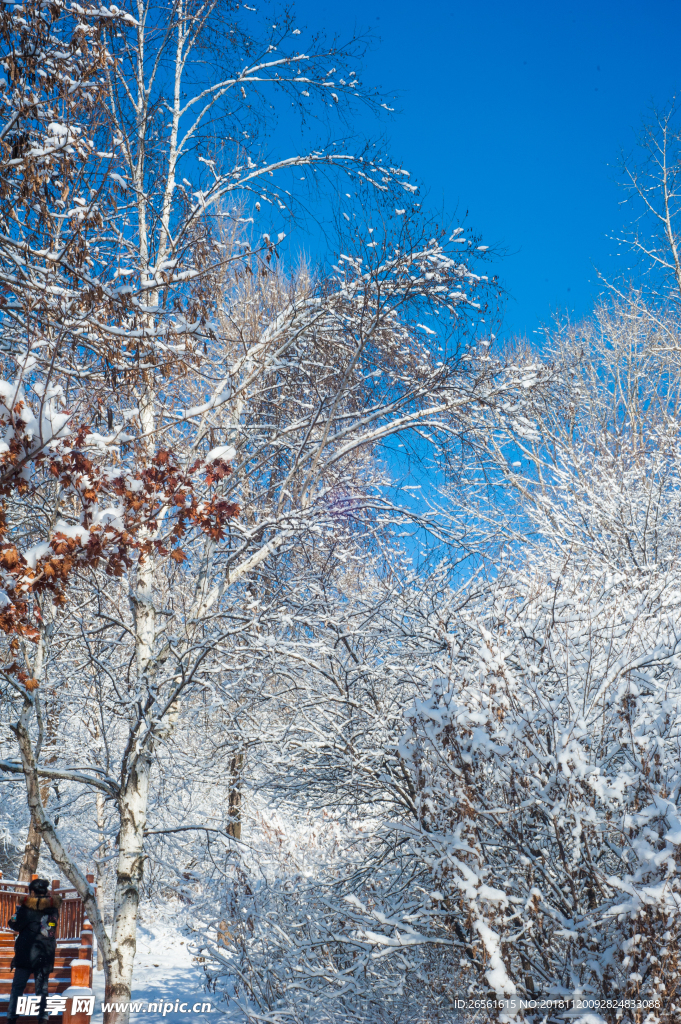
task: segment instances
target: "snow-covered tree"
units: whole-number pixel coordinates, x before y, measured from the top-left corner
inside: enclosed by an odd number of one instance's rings
[[[7,573],[31,594],[26,615],[40,614],[38,653],[14,687],[23,708],[17,734],[23,762],[4,766],[26,774],[32,816],[55,861],[81,892],[93,920],[107,975],[107,999],[129,999],[147,835],[206,829],[194,816],[217,772],[225,776],[227,817],[217,825],[220,834],[237,838],[245,737],[240,723],[242,705],[267,702],[272,673],[257,671],[261,592],[272,570],[340,521],[383,526],[408,514],[388,500],[375,456],[390,438],[472,438],[482,434],[485,410],[518,391],[518,374],[490,364],[464,328],[480,319],[478,295],[487,285],[460,251],[460,233],[447,238],[420,219],[416,206],[398,211],[397,229],[356,228],[332,272],[289,279],[270,270],[272,246],[251,254],[241,235],[219,236],[218,204],[240,178],[233,166],[210,195],[186,207],[184,187],[176,186],[177,126],[164,132],[118,90],[133,82],[144,103],[168,82],[154,78],[171,44],[163,37],[151,63],[140,18],[118,26],[111,42],[109,115],[116,120],[110,151],[128,162],[127,177],[112,171],[125,194],[116,208],[111,197],[102,251],[124,253],[102,278],[98,314],[88,305],[80,342],[71,348],[55,346],[50,366],[51,395],[64,437],[51,436],[50,459],[31,457],[37,469],[25,488],[45,505],[29,549],[19,520],[6,542],[17,558]],[[44,780],[63,783],[98,825],[89,849],[101,852],[114,834],[118,845],[110,923],[107,927],[82,870],[88,847],[74,836],[81,814],[58,826],[43,802]],[[409,192],[402,175],[359,159],[352,161],[365,190]],[[190,777],[203,779],[201,798],[186,777],[179,789],[175,750],[197,750]],[[59,577],[59,602],[41,598],[42,558]],[[207,693],[220,712],[200,748],[192,732],[204,721]],[[169,38],[178,39],[198,23],[178,7]],[[90,424],[75,430],[63,409],[62,393]],[[189,66],[180,48],[176,66],[176,99]],[[44,366],[38,361],[27,384],[39,397]],[[189,802],[160,799],[167,790],[192,794]],[[138,60],[136,77],[120,69],[127,59]],[[229,736],[226,744],[215,739],[215,728]],[[162,201],[158,218],[147,204]],[[270,616],[276,595],[266,594]],[[105,414],[108,434],[97,432]]]
[[[465,607],[454,627],[442,632],[439,671],[429,699],[416,701],[403,747],[419,792],[420,821],[417,844],[438,888],[437,901],[466,951],[469,973],[501,998],[512,994],[599,998],[599,1020],[672,1021],[678,1016],[680,899],[678,871],[679,817],[678,726],[679,718],[678,635],[679,554],[678,371],[645,310],[635,319],[631,304],[608,311],[559,338],[552,353],[561,381],[546,406],[536,408],[537,441],[511,436],[497,448],[497,463],[521,500],[526,539],[511,550],[481,607]],[[667,338],[678,330],[669,316],[660,331]]]
[[[268,709],[267,758],[259,763],[251,804],[266,793],[264,818],[249,833],[260,842],[225,885],[222,918],[203,934],[216,983],[229,989],[237,977],[243,1006],[300,1020],[417,1020],[451,1016],[453,998],[468,991],[497,998],[600,999],[589,1020],[672,1021],[678,1014],[679,883],[678,664],[678,370],[660,340],[677,331],[671,317],[657,331],[645,309],[634,319],[629,302],[557,336],[546,358],[551,370],[515,422],[493,434],[488,481],[498,480],[493,563],[482,559],[463,581],[448,560],[429,573],[408,568],[394,555],[369,569],[351,557],[344,572],[316,581],[313,616],[307,595],[284,631],[272,620],[262,641],[272,653],[280,710]],[[467,494],[481,530],[493,522],[488,492],[475,507]],[[545,1018],[511,1003],[495,1015],[501,1020]]]

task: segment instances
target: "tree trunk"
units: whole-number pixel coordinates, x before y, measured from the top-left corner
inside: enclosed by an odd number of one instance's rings
[[[104,879],[101,862],[106,853],[106,845],[104,837],[104,798],[102,792],[97,792],[96,797],[97,819],[97,826],[100,837],[96,867],[97,894],[96,896],[102,919],[105,920],[104,909],[104,905],[102,895]],[[97,970],[104,970],[104,961],[101,946],[97,942]]]
[[[41,835],[36,826],[32,816],[28,831],[28,836],[20,869],[18,873],[18,881],[27,883],[31,881],[32,875],[36,872],[40,854]]]
[[[25,847],[22,861],[18,876],[18,881],[28,883],[37,871],[39,861],[41,844],[41,833],[36,824],[32,813],[29,827],[27,841]],[[49,794],[49,785],[40,787],[41,799],[44,807]]]
[[[241,784],[241,776],[244,760],[243,752],[237,752],[230,762],[230,786],[228,810],[228,820],[226,832],[237,840],[241,840],[241,807],[242,803]]]
[[[19,722],[10,728],[17,738],[25,776],[28,802],[32,817],[46,842],[54,862],[70,881],[82,898],[87,916],[92,923],[98,941],[105,951],[106,957],[110,959],[110,944],[93,891],[92,887],[62,844],[57,834],[53,823],[45,811],[41,796],[41,788],[29,731],[29,725],[34,707],[31,697],[27,695]]]
[[[105,960],[105,1001],[128,1005],[131,998],[138,912],[144,861],[144,834],[148,802],[149,776],[151,760],[148,755],[139,755],[119,802],[121,826],[113,922],[111,931],[110,954]],[[124,1010],[109,1010],[103,1014],[103,1024],[127,1024],[129,1017],[129,1007]]]
[[[129,751],[130,760],[123,774],[125,781],[118,799],[120,822],[119,851],[109,951],[104,957],[106,1003],[125,1005],[125,1009],[110,1009],[103,1014],[103,1024],[128,1024],[136,940],[138,913],[144,862],[144,844],[153,740],[147,739],[148,747],[138,746],[139,737],[135,736]],[[157,668],[155,657],[156,617],[154,598],[154,561],[151,553],[139,560],[135,580],[131,579],[130,600],[134,617],[138,690],[149,696],[155,692]],[[155,392],[145,382],[138,399],[146,456],[151,459],[153,452],[152,437],[155,425]]]

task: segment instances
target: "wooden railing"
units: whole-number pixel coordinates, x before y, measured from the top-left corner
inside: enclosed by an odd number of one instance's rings
[[[59,967],[53,977],[53,982],[59,983],[58,993],[62,1002],[62,1008],[54,1011],[57,1022],[61,1014],[61,1024],[89,1024],[94,1007],[94,996],[92,992],[93,956],[93,930],[85,915],[82,900],[75,889],[61,886],[60,880],[52,880],[51,892],[62,896],[57,928],[57,955],[66,959],[67,963]],[[14,911],[19,897],[28,892],[28,884],[4,878],[0,872],[0,932],[13,934],[7,925]],[[64,969],[68,970],[69,986],[63,990]],[[94,880],[94,875],[88,874],[87,879],[91,884]],[[5,944],[10,944],[6,937]]]
[[[62,887],[59,880],[52,880],[51,894],[63,896],[58,920],[56,937],[57,941],[80,940],[83,927],[87,920],[82,899],[75,889],[71,887]],[[8,923],[15,910],[19,896],[28,892],[28,884],[9,879],[5,879],[0,876],[0,931],[10,931]],[[87,875],[88,882],[94,881],[94,876]]]

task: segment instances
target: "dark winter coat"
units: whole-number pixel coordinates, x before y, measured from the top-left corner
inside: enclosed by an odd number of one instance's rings
[[[9,923],[11,928],[18,933],[15,939],[15,952],[13,967],[31,970],[46,969],[53,970],[56,951],[56,928],[62,897],[58,895],[39,897],[28,895],[20,898],[16,911]]]

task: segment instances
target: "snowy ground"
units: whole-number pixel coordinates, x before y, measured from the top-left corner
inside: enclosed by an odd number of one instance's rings
[[[151,1024],[162,1019],[165,1024],[224,1024],[236,1021],[233,1012],[229,1013],[224,1006],[217,1008],[214,997],[205,990],[205,976],[200,964],[196,963],[188,947],[188,941],[172,918],[156,918],[139,926],[133,981],[133,1002],[143,1002],[141,1010],[130,1014],[131,1024]],[[95,969],[93,983],[96,1000],[92,1024],[101,1024],[104,993],[104,973]],[[173,1010],[147,1010],[148,1005],[153,1003],[172,1004]],[[196,1003],[211,1005],[211,1012],[191,1012]],[[174,1011],[178,1002],[187,1004],[187,1012]]]

